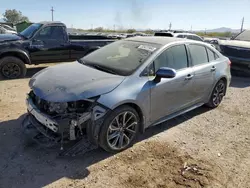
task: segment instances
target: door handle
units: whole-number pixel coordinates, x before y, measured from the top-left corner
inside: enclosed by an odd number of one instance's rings
[[[185,80],[191,80],[193,77],[193,75],[189,74],[185,77]]]
[[[216,69],[216,67],[214,65],[211,69],[211,71],[215,71]]]

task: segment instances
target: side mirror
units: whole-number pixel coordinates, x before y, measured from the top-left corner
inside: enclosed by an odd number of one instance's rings
[[[161,78],[174,78],[176,75],[176,71],[174,69],[165,67],[161,67],[161,68],[157,70],[155,80],[156,82],[160,82],[161,80]]]

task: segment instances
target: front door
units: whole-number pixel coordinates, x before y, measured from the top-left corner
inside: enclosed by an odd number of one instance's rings
[[[194,74],[192,69],[189,65],[188,61],[187,52],[185,45],[176,45],[167,49],[163,52],[154,60],[153,64],[156,71],[161,67],[167,67],[175,69],[177,72],[175,78],[167,79],[169,78],[162,78],[160,82],[151,81],[151,124],[162,118],[173,113],[183,109],[193,104],[194,99],[192,91],[193,83],[193,79]]]
[[[204,102],[205,99],[207,99],[210,92],[213,88],[215,81],[215,76],[216,68],[215,61],[213,61],[212,56],[214,57],[215,56],[212,51],[206,48],[205,46],[196,44],[190,44],[189,43],[188,48],[190,52],[192,64],[193,65],[194,75],[193,82],[194,80],[193,94],[194,92],[195,100],[198,102]]]
[[[30,44],[29,51],[30,51],[31,61],[35,63],[46,63],[62,61],[66,61],[69,57],[69,48],[67,45],[67,39],[65,31],[63,27],[61,26],[48,26],[43,28],[36,34],[36,35],[33,39]]]

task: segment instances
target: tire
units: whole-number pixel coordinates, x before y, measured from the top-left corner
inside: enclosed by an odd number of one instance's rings
[[[215,108],[219,106],[222,101],[224,96],[225,96],[226,90],[226,85],[225,81],[221,80],[219,80],[215,86],[209,100],[209,102],[205,105],[211,108]]]
[[[12,56],[8,56],[6,57],[2,57],[4,58],[0,59],[0,78],[5,79],[14,79],[21,78],[25,77],[27,70],[24,62],[20,59],[16,57]]]
[[[115,110],[108,114],[104,121],[103,125],[101,128],[99,136],[99,146],[108,152],[112,153],[116,153],[126,149],[132,145],[137,135],[138,135],[140,123],[140,118],[136,110],[133,108],[129,106],[122,106],[115,109]],[[123,118],[125,113],[126,113],[125,118],[125,124],[122,124]],[[117,119],[119,123],[119,127],[117,121]],[[122,143],[121,145],[121,141],[122,139]],[[109,129],[114,129],[112,130]]]

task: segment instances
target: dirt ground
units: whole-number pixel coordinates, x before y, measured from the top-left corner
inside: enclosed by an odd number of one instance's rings
[[[24,99],[28,90],[28,79],[41,68],[29,68],[27,78],[18,80],[0,81],[0,188],[34,188],[39,187],[56,188],[73,187],[77,188],[92,187],[124,187],[128,188],[137,187],[155,187],[159,188],[186,187],[209,187],[250,188],[250,102],[250,78],[233,77],[231,85],[221,106],[213,110],[202,107],[158,126],[149,129],[139,137],[135,145],[129,149],[116,155],[109,155],[101,149],[97,149],[86,154],[73,157],[58,157],[58,149],[46,150],[36,145],[25,145],[23,136],[20,130],[20,125],[26,111]]]

